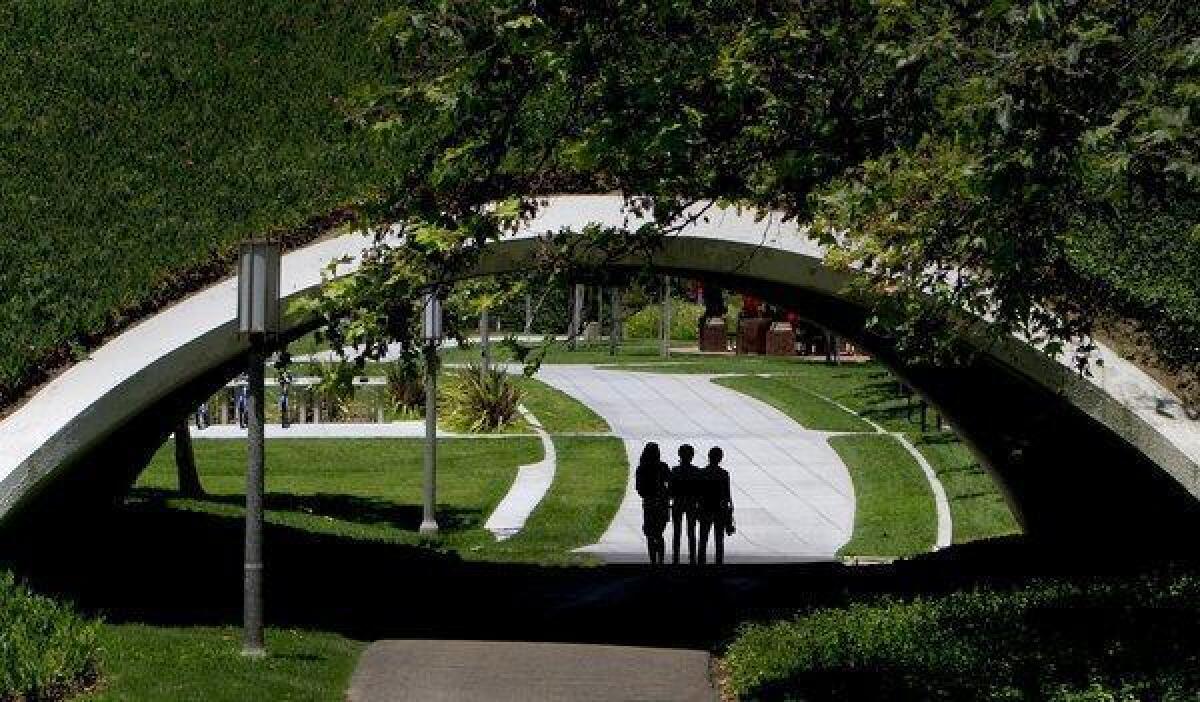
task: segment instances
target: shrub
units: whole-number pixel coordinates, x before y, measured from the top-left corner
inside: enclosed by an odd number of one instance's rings
[[[387,393],[396,412],[403,415],[414,415],[419,413],[425,401],[425,386],[423,373],[412,366],[398,362],[394,362],[387,367],[386,372]]]
[[[671,324],[671,338],[677,340],[697,340],[699,320],[703,310],[703,306],[677,299],[672,299]],[[625,337],[631,339],[658,339],[660,334],[661,314],[661,304],[652,304],[629,316],[625,321]]]
[[[791,620],[743,627],[725,658],[735,692],[748,699],[1031,700],[1193,700],[1200,691],[1200,582],[1190,576],[1148,578],[1131,582],[1072,584],[1036,583],[1014,591],[980,590],[906,601],[890,599],[816,611]]]
[[[447,407],[446,423],[453,428],[462,431],[480,432],[495,431],[509,424],[516,416],[522,392],[514,380],[504,369],[494,367],[483,373],[479,365],[472,364],[455,370],[446,389],[445,399]]]
[[[48,598],[34,594],[16,583],[11,573],[0,573],[0,700],[41,700],[62,699],[92,683],[98,675],[98,622],[84,620],[69,607]]]
[[[315,362],[310,365],[310,373],[318,379],[312,390],[315,400],[321,404],[323,421],[334,421],[346,414],[349,408],[349,404],[355,393],[353,382],[355,375],[354,367],[346,363],[331,362],[327,363]]]

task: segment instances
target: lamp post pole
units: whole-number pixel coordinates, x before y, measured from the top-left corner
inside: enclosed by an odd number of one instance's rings
[[[436,399],[437,346],[441,338],[442,313],[441,303],[435,291],[427,294],[424,300],[423,318],[423,334],[425,345],[425,435],[423,505],[423,518],[418,532],[423,536],[436,536],[439,530],[436,518]]]
[[[490,332],[490,322],[488,309],[486,307],[481,309],[479,325],[481,352],[481,373],[486,379],[486,375],[490,369],[491,363]]]
[[[248,389],[246,407],[248,436],[243,587],[243,656],[257,658],[265,657],[263,590],[263,499],[265,484],[264,417],[265,406],[264,367],[268,340],[279,333],[280,246],[276,243],[256,239],[243,245],[239,262],[238,291],[238,334],[249,340],[248,373]]]
[[[245,538],[244,553],[244,631],[243,655],[250,657],[265,656],[263,601],[263,495],[265,490],[264,431],[264,356],[262,339],[254,339],[249,357],[248,379],[249,385],[246,405],[248,432],[248,458],[246,478]]]
[[[663,277],[661,327],[661,355],[664,357],[669,357],[670,351],[671,320],[671,303],[670,280],[669,276]]]

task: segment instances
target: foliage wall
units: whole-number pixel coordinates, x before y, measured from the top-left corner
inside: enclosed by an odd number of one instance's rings
[[[387,158],[368,147],[366,134],[345,125],[344,103],[357,88],[371,82],[380,60],[363,39],[386,3],[373,1],[347,3],[328,0],[166,0],[148,3],[131,0],[64,1],[16,0],[0,5],[0,159],[0,406],[6,404],[19,384],[37,375],[39,365],[61,361],[72,340],[81,348],[93,337],[226,270],[234,243],[246,236],[295,226],[353,200],[386,176]]]

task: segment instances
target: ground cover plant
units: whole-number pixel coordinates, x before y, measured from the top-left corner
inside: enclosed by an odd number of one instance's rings
[[[1,572],[0,577],[0,700],[54,700],[63,699],[95,683],[100,671],[99,623],[85,619],[69,606],[31,592],[17,582],[11,573]]]
[[[387,173],[387,158],[369,147],[368,134],[345,128],[345,100],[371,78],[377,57],[362,39],[387,4],[373,0],[355,3],[169,0],[151,4],[114,0],[75,4],[19,0],[0,8],[1,83],[0,175],[0,331],[0,407],[46,363],[68,359],[72,341],[78,354],[93,336],[120,325],[143,309],[154,309],[198,283],[227,273],[233,246],[247,236],[298,226],[355,200]]]
[[[1124,579],[1029,583],[1010,589],[987,588],[904,600],[885,598],[807,612],[788,620],[744,626],[724,655],[733,689],[741,699],[766,700],[1049,700],[1060,702],[1147,700],[1193,700],[1200,694],[1200,655],[1197,648],[1200,617],[1200,578],[1187,571]]]

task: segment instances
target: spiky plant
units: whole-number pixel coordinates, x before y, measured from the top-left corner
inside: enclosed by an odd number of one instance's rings
[[[457,430],[475,432],[490,432],[502,429],[516,418],[522,392],[509,374],[501,368],[492,368],[485,371],[478,364],[471,364],[454,371],[446,390],[447,424]]]

